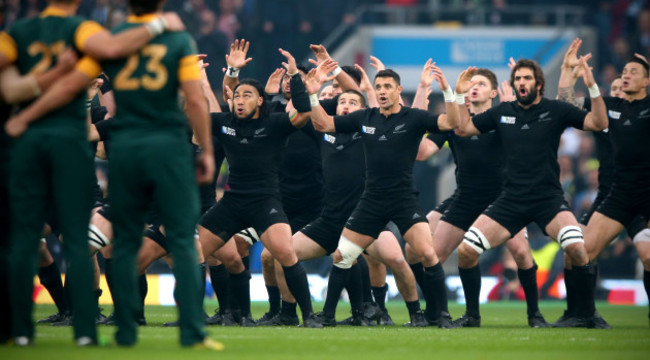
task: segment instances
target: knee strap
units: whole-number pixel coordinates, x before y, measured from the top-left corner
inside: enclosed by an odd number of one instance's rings
[[[351,268],[354,262],[364,250],[363,248],[352,242],[345,237],[341,235],[337,248],[341,254],[343,259],[339,262],[334,264],[334,266],[344,269],[348,269]]]
[[[478,228],[474,227],[470,227],[470,229],[465,233],[463,241],[471,247],[480,255],[487,250],[492,249],[487,239],[484,235]]]
[[[650,229],[646,228],[635,235],[633,239],[633,243],[636,244],[640,242],[650,242]]]
[[[584,239],[582,231],[580,227],[576,226],[566,226],[560,230],[558,235],[557,240],[563,249],[567,248],[566,247],[575,243],[584,243]]]
[[[99,250],[111,244],[111,241],[99,228],[92,224],[89,225],[88,238],[89,244]]]

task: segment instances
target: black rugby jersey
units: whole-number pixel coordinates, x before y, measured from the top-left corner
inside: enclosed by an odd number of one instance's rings
[[[593,132],[593,134],[596,156],[599,163],[598,175],[599,191],[601,192],[608,193],[613,182],[614,164],[613,150],[611,140],[609,137],[609,128],[606,129],[598,132]],[[586,96],[584,106],[586,111],[591,111],[591,98]]]
[[[460,191],[467,192],[482,191],[497,192],[501,190],[503,178],[503,169],[504,161],[500,141],[494,130],[487,133],[468,137],[460,137],[451,131],[440,134],[429,134],[428,138],[432,140],[440,149],[446,140],[450,146],[456,167],[455,171],[457,186]]]
[[[495,129],[500,140],[505,160],[506,169],[504,187],[507,192],[516,196],[527,195],[528,197],[539,198],[563,194],[559,181],[559,166],[557,160],[557,153],[561,135],[566,128],[571,126],[582,130],[586,112],[562,101],[543,99],[538,103],[525,110],[515,102],[501,103],[485,112],[472,117],[473,124],[483,134]]]
[[[413,166],[421,139],[425,132],[440,133],[437,122],[439,116],[422,110],[402,107],[398,113],[392,114],[387,117],[381,114],[378,108],[357,111],[347,115],[334,117],[335,128],[337,133],[350,133],[359,132],[363,138],[367,170],[366,191],[370,193],[399,193],[406,191],[416,192],[413,182]]]
[[[287,136],[297,130],[290,121],[287,113],[273,113],[260,119],[246,120],[239,120],[231,113],[212,113],[212,133],[220,142],[229,165],[229,177],[230,193],[237,194],[278,195],[278,169],[283,149]]]
[[[650,96],[630,102],[624,99],[609,97],[604,98],[607,108],[609,123],[609,137],[612,143],[614,166],[614,182],[638,186],[648,186],[650,171],[650,143],[648,139],[650,135]]]

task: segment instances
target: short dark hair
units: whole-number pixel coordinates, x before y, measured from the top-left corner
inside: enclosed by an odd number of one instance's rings
[[[358,91],[353,89],[349,89],[341,93],[341,95],[347,93],[357,95],[360,99],[361,106],[364,108],[367,106],[365,97],[364,97],[362,93]]]
[[[636,63],[640,64],[644,68],[646,77],[648,77],[650,73],[650,67],[648,63],[642,59],[635,56],[634,56],[626,63]]]
[[[260,108],[260,116],[264,116],[268,114],[268,108],[266,102],[266,94],[264,88],[260,82],[256,80],[251,78],[240,80],[233,90],[233,95],[241,85],[248,85],[254,87],[257,91],[259,95],[264,100]]]
[[[305,65],[301,63],[297,63],[297,68],[299,71],[304,73],[305,75],[308,74],[311,69],[311,67],[305,66]]]
[[[153,13],[159,10],[159,9],[162,4],[163,0],[129,0],[129,9],[134,15],[139,16],[146,14]]]
[[[387,69],[379,71],[376,75],[374,79],[376,80],[377,78],[384,77],[388,77],[392,78],[396,81],[397,85],[401,85],[400,76],[396,72],[391,69]]]
[[[358,70],[353,66],[345,65],[347,66],[341,66],[341,69],[349,75],[355,82],[358,86],[361,83],[362,75],[360,71]]]
[[[545,81],[543,72],[541,68],[535,61],[528,59],[520,59],[515,65],[512,69],[510,77],[510,84],[513,89],[515,88],[514,83],[514,79],[516,71],[522,68],[528,68],[533,71],[535,80],[537,85],[540,85],[539,95],[543,97],[544,93]]]
[[[489,81],[492,88],[492,90],[494,90],[498,89],[498,83],[496,75],[490,70],[486,68],[480,68],[476,71],[475,75],[480,75],[486,77]]]

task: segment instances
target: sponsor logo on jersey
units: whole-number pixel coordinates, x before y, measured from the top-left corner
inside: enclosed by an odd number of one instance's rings
[[[521,128],[521,130],[528,130],[531,128],[527,125],[529,124],[524,124]]]
[[[506,124],[515,124],[516,118],[517,117],[505,116],[501,116],[500,122]]]
[[[232,136],[236,136],[236,132],[235,129],[227,127],[228,126],[222,126],[222,133]]]
[[[476,135],[474,135],[469,138],[472,140],[479,140],[479,137]]]
[[[619,119],[621,115],[621,112],[618,112],[611,110],[608,111],[608,116],[613,119]]]
[[[412,219],[416,219],[421,217],[422,216],[417,213],[414,213],[412,217]]]
[[[328,134],[324,134],[324,141],[328,142],[332,144],[334,144],[336,140],[336,137]]]
[[[363,126],[362,127],[362,132],[368,134],[375,134],[376,129],[375,127]]]
[[[249,143],[247,139],[245,138],[244,138],[239,142],[242,144],[247,144]]]
[[[631,126],[632,124],[630,120],[629,119],[627,120],[622,124],[625,126]]]
[[[379,139],[379,141],[386,141],[388,140],[386,136],[385,135],[381,135]]]
[[[272,208],[269,213],[270,214],[274,214],[279,213],[277,212],[279,211],[274,208]]]
[[[404,130],[404,128],[406,124],[401,124],[396,126],[395,127],[393,133],[397,134],[399,133],[403,133],[407,131],[405,128]]]
[[[547,112],[540,114],[538,121],[542,122],[546,121],[550,121],[552,119],[549,117],[550,111],[547,111]]]

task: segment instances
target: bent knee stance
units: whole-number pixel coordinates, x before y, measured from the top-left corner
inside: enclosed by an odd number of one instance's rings
[[[348,269],[351,268],[354,262],[359,256],[363,252],[363,248],[354,243],[348,239],[344,236],[341,236],[337,248],[342,256],[342,260],[334,264],[334,266],[344,269]]]

